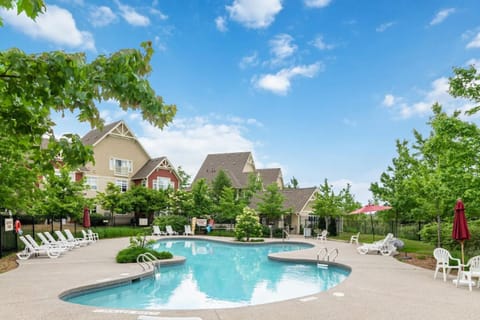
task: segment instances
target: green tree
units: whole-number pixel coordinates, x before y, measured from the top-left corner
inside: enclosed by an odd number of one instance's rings
[[[263,189],[263,183],[261,177],[256,173],[249,173],[247,179],[247,185],[245,189],[241,191],[241,197],[243,201],[246,206],[250,205],[253,196]]]
[[[478,211],[480,194],[480,169],[478,165],[480,161],[480,130],[476,125],[459,119],[460,112],[456,112],[450,116],[443,112],[440,105],[436,104],[432,107],[433,114],[429,122],[431,129],[430,135],[425,139],[419,132],[414,131],[415,139],[414,149],[418,151],[418,163],[412,183],[419,195],[418,200],[421,208],[432,217],[436,217],[437,223],[438,246],[441,246],[441,222],[444,217],[453,217],[452,212],[457,197],[462,197],[469,207],[470,213]]]
[[[44,198],[41,204],[43,213],[49,218],[60,219],[69,217],[73,219],[79,218],[82,213],[83,215],[83,209],[86,204],[86,201],[83,195],[83,191],[86,189],[83,181],[72,181],[69,170],[66,168],[61,168],[58,174],[53,173],[46,177],[42,193],[44,194]]]
[[[454,76],[449,79],[449,92],[453,97],[457,97],[464,98],[471,100],[477,105],[469,109],[466,113],[470,115],[477,113],[480,109],[480,74],[474,66],[470,66],[469,68],[454,68]]]
[[[92,128],[102,128],[103,122],[95,103],[112,99],[117,100],[123,110],[135,110],[142,114],[143,119],[160,128],[171,122],[176,112],[176,105],[165,105],[162,98],[156,95],[147,79],[151,71],[150,61],[153,54],[152,43],[144,42],[141,50],[133,49],[121,50],[108,56],[102,54],[88,63],[84,53],[66,53],[62,51],[45,52],[38,54],[28,54],[16,48],[0,51],[0,146],[0,195],[0,207],[9,207],[26,208],[35,201],[35,191],[38,177],[50,175],[54,170],[54,160],[60,155],[63,164],[74,168],[93,160],[91,148],[83,145],[78,135],[71,135],[64,139],[54,139],[52,114],[70,112],[76,115],[80,122],[88,122]],[[22,0],[12,1],[6,0],[0,2],[0,7],[11,9],[16,7],[18,13],[25,12],[29,17],[34,18],[46,10],[44,2],[36,0]],[[46,147],[40,147],[44,136],[50,137]],[[12,200],[21,195],[17,202],[12,203]]]
[[[230,179],[224,170],[219,170],[217,174],[211,183],[211,189],[210,187],[211,195],[212,199],[216,205],[218,205],[221,194],[224,188],[227,187],[227,188],[232,187],[232,183]]]
[[[240,241],[244,239],[248,242],[251,237],[260,237],[262,234],[262,227],[259,221],[259,217],[255,211],[249,207],[245,207],[242,213],[237,216],[236,220],[235,231],[235,235],[236,239]]]
[[[276,222],[281,219],[283,215],[290,212],[284,208],[284,202],[285,198],[281,193],[277,184],[273,183],[267,187],[265,192],[258,195],[260,201],[257,205],[257,210],[259,214],[267,218],[267,222],[270,223]]]
[[[194,216],[194,212],[193,208],[194,208],[193,196],[192,192],[186,191],[181,189],[173,191],[175,190],[169,190],[168,194],[169,198],[169,204],[168,211],[172,214],[181,216],[185,216],[190,218]]]
[[[381,173],[380,183],[376,182],[371,184],[370,189],[375,197],[382,200],[392,206],[394,215],[395,227],[394,233],[397,234],[397,227],[402,214],[403,223],[410,220],[407,215],[411,212],[415,212],[414,209],[418,208],[417,198],[417,194],[414,189],[412,183],[412,178],[416,175],[417,162],[414,157],[410,154],[410,150],[407,141],[401,141],[397,140],[396,145],[397,157],[392,160],[392,165],[388,166],[385,172]],[[416,221],[425,219],[423,217],[417,217]],[[387,213],[381,215],[386,217]]]
[[[292,189],[297,189],[299,185],[298,180],[293,176],[290,180],[289,184],[287,186],[289,189],[294,188]]]
[[[113,220],[113,225],[115,225],[115,213],[121,213],[121,210],[119,206],[122,197],[122,193],[120,187],[110,182],[106,186],[105,192],[99,192],[96,197],[96,200],[102,207],[110,212]]]
[[[213,202],[211,198],[209,188],[207,183],[205,179],[199,179],[193,184],[192,189],[192,196],[193,202],[192,215],[195,217],[207,217],[211,215],[213,211]]]
[[[233,222],[238,214],[240,214],[245,206],[243,202],[237,200],[234,188],[228,187],[224,187],[220,196],[219,203],[217,207],[217,216],[214,218],[220,222],[224,221]]]
[[[333,189],[333,186],[328,184],[328,179],[325,179],[323,185],[320,186],[317,194],[316,195],[314,203],[312,207],[313,211],[312,213],[324,219],[326,227],[328,225],[329,219],[336,219],[341,213],[341,201],[338,195],[336,195]],[[336,227],[335,230],[329,230],[330,235],[336,235]]]
[[[176,170],[178,174],[180,179],[179,184],[179,189],[183,190],[187,189],[190,183],[191,176],[187,173],[185,172],[181,166],[178,166],[177,170]]]

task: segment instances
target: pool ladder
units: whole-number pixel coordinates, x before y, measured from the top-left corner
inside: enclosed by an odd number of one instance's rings
[[[160,264],[158,263],[158,259],[152,254],[148,252],[144,252],[146,253],[139,254],[136,259],[137,263],[137,264],[141,266],[143,271],[147,271],[151,269],[153,270],[155,274],[159,273],[160,271]]]
[[[334,260],[338,257],[339,253],[339,252],[338,248],[334,248],[329,251],[327,247],[323,247],[318,251],[317,256],[317,267],[322,268],[328,268],[328,264],[323,263],[321,262],[327,261],[329,262],[331,258],[332,263],[336,261]]]

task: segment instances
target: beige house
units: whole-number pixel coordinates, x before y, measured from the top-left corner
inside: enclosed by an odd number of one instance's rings
[[[312,205],[318,189],[314,187],[310,188],[286,189],[284,187],[283,176],[280,168],[276,168],[256,169],[252,154],[251,152],[240,152],[236,153],[208,154],[193,181],[193,184],[200,179],[205,179],[209,184],[213,181],[220,170],[223,170],[231,180],[233,188],[240,190],[246,188],[248,181],[248,176],[253,174],[262,180],[264,189],[272,183],[276,183],[285,198],[284,207],[292,210],[292,216],[284,217],[283,223],[290,226],[291,232],[296,233],[300,233],[300,226],[303,226],[309,215],[312,211]],[[255,208],[259,198],[255,196],[250,205]]]
[[[86,195],[88,197],[95,197],[98,192],[104,192],[109,181],[120,187],[123,193],[134,185],[140,184],[155,189],[178,188],[180,180],[177,173],[169,160],[165,157],[152,159],[136,137],[124,121],[118,121],[104,126],[102,130],[95,129],[87,133],[82,139],[83,143],[93,148],[95,162],[87,164],[76,172],[76,179],[78,180],[84,177],[89,189]]]

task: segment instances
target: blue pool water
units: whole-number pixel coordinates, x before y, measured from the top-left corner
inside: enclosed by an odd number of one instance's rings
[[[312,246],[305,244],[284,243],[251,245],[235,245],[212,241],[179,239],[159,241],[153,245],[154,250],[171,252],[176,256],[183,256],[187,259],[184,264],[172,266],[161,266],[159,275],[123,285],[88,292],[65,299],[74,303],[92,306],[115,308],[142,309],[197,309],[228,308],[267,303],[300,297],[325,291],[343,281],[349,274],[348,270],[332,266],[327,269],[318,268],[316,264],[283,262],[268,259],[268,253],[306,249]]]

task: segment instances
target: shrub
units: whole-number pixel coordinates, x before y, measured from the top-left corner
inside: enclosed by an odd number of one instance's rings
[[[170,259],[174,256],[169,252],[165,251],[161,252],[156,251],[152,249],[143,247],[130,247],[119,251],[116,257],[117,264],[118,263],[132,263],[137,261],[137,256],[140,254],[148,252],[155,256],[158,259],[162,260],[166,259]]]
[[[153,224],[157,225],[161,228],[159,229],[165,230],[165,227],[168,225],[172,226],[172,229],[177,232],[182,233],[184,232],[184,225],[190,224],[187,218],[183,216],[175,215],[162,215],[155,218]]]
[[[259,218],[256,212],[252,209],[248,207],[245,207],[240,215],[238,215],[236,219],[235,234],[236,239],[242,241],[245,237],[246,241],[250,241],[250,237],[260,237],[262,234],[262,227],[259,221]]]

